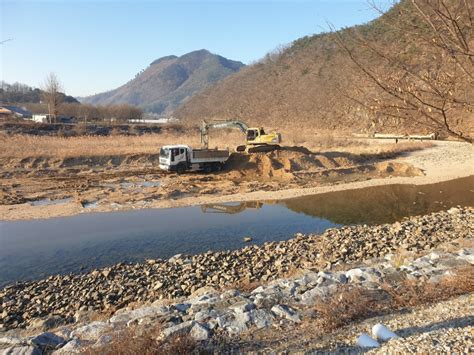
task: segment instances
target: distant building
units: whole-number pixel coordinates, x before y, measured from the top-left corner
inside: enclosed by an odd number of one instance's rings
[[[48,114],[35,114],[32,116],[32,120],[39,123],[46,123],[50,122],[49,117],[51,116]]]
[[[65,123],[67,124],[74,123],[75,119],[73,117],[61,116],[63,115],[57,116],[55,120],[54,118],[53,120],[52,115],[46,114],[35,114],[32,116],[32,120],[39,123]]]
[[[5,105],[1,105],[0,108],[0,116],[13,116],[17,118],[30,119],[32,118],[32,113],[25,108],[17,107],[18,106]]]

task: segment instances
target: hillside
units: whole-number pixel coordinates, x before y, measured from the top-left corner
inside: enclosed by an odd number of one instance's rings
[[[241,62],[233,61],[211,53],[206,50],[198,50],[179,57],[173,55],[160,58],[154,61],[141,73],[124,85],[114,90],[83,98],[81,102],[97,105],[117,104],[124,103],[141,106],[144,110],[159,113],[169,113],[196,93],[231,74],[238,71],[245,65]]]
[[[25,103],[39,103],[42,99],[43,94],[42,90],[38,88],[34,88],[24,84],[19,83],[9,84],[5,82],[2,82],[2,86],[0,89],[0,103],[8,103],[12,104]],[[74,97],[61,93],[61,101],[67,103],[79,103]]]
[[[252,125],[261,124],[269,127],[296,131],[341,130],[353,132],[383,131],[387,132],[428,131],[438,131],[436,125],[425,127],[419,124],[421,113],[412,109],[401,114],[387,113],[377,109],[376,105],[369,100],[395,105],[394,101],[374,84],[349,57],[343,47],[338,44],[338,39],[343,41],[363,65],[382,80],[387,80],[394,88],[404,77],[370,48],[379,49],[385,53],[400,55],[415,73],[427,73],[432,76],[444,63],[439,62],[438,68],[434,64],[442,55],[424,42],[422,36],[415,42],[402,30],[396,26],[419,27],[420,19],[415,14],[410,2],[402,1],[373,22],[332,33],[319,34],[298,39],[284,49],[274,51],[258,62],[227,78],[189,100],[175,112],[175,116],[186,121],[194,122],[206,117],[213,117],[222,119],[239,118]],[[470,103],[474,102],[474,90],[466,75],[456,79],[456,92]],[[449,112],[455,115],[453,126],[473,131],[473,114],[454,109]],[[461,12],[465,3],[459,0],[446,2]],[[472,41],[472,26],[466,29],[467,41]],[[472,71],[472,60],[467,68]],[[431,112],[431,108],[427,107],[425,112]],[[427,31],[426,37],[431,36]]]

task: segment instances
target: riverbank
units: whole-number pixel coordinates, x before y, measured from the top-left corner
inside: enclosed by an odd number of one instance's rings
[[[453,208],[448,211],[408,219],[391,225],[347,227],[330,231],[320,236],[299,236],[285,243],[271,243],[261,248],[249,248],[232,253],[210,253],[194,256],[176,256],[167,261],[151,260],[145,264],[123,265],[97,270],[89,274],[52,277],[38,282],[13,285],[1,291],[3,328],[0,332],[0,349],[7,351],[35,351],[39,354],[56,350],[58,355],[81,352],[113,354],[113,349],[135,353],[162,346],[175,352],[179,349],[200,349],[210,351],[305,351],[340,351],[363,352],[367,350],[356,345],[356,338],[377,323],[388,325],[400,338],[383,342],[379,351],[399,351],[406,348],[427,351],[464,351],[473,345],[469,335],[471,330],[474,254],[474,208]],[[201,268],[212,271],[203,279],[207,284],[186,293],[187,280],[194,280]],[[131,299],[129,304],[113,302],[121,296],[107,288],[121,286]],[[241,283],[231,282],[232,272],[236,267],[238,272],[256,276]],[[60,306],[77,308],[87,296],[88,302],[70,317],[63,317]],[[185,296],[163,297],[163,290],[177,285]],[[245,271],[237,267],[246,260],[251,261]],[[457,328],[447,336],[440,329]],[[93,311],[108,303],[103,312]],[[262,265],[271,272],[262,274]],[[22,317],[30,318],[16,324]],[[438,335],[436,343],[430,336]]]
[[[192,173],[183,175],[165,174],[156,169],[158,156],[110,157],[81,160],[71,158],[67,162],[36,159],[24,159],[19,162],[5,163],[2,179],[0,214],[2,220],[17,220],[68,216],[77,214],[148,208],[167,208],[219,203],[278,200],[302,196],[391,184],[429,184],[467,176],[474,175],[474,148],[468,144],[456,142],[431,142],[421,150],[403,152],[404,148],[392,158],[387,158],[387,153],[365,153],[356,154],[341,152],[309,153],[301,147],[267,156],[245,158],[232,162],[236,168],[222,173],[209,175]],[[258,159],[254,163],[244,159]],[[99,166],[90,166],[92,161]]]
[[[0,291],[2,302],[2,315],[0,327],[4,329],[24,328],[34,326],[41,322],[48,322],[50,317],[64,323],[72,322],[82,312],[110,313],[135,303],[144,303],[162,299],[173,299],[188,296],[205,287],[213,287],[218,289],[233,288],[244,288],[257,283],[265,283],[278,278],[297,274],[303,270],[323,270],[393,254],[401,255],[406,252],[417,253],[434,248],[443,243],[455,240],[469,240],[474,234],[474,208],[453,208],[424,216],[411,217],[397,223],[374,226],[352,226],[330,229],[319,235],[297,235],[288,241],[266,243],[262,246],[251,245],[236,251],[210,252],[197,255],[177,255],[167,260],[149,260],[145,263],[129,264],[122,263],[83,274],[57,275],[38,281],[13,284]]]

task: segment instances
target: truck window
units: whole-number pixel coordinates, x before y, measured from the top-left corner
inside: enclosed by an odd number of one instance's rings
[[[182,148],[179,149],[179,154],[183,154],[184,153],[184,149]]]
[[[160,151],[160,157],[167,158],[168,158],[169,154],[169,149],[167,149],[161,148]]]

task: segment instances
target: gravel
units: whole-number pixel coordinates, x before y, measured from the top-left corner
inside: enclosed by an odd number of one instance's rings
[[[322,270],[335,265],[378,258],[402,250],[417,252],[431,249],[442,243],[461,238],[472,237],[474,233],[474,208],[456,208],[423,216],[411,217],[397,223],[374,226],[350,226],[328,230],[321,235],[297,235],[289,241],[267,243],[260,247],[253,245],[236,251],[212,252],[191,256],[179,254],[168,260],[152,260],[139,264],[126,264],[122,263],[85,274],[52,276],[44,280],[12,284],[0,291],[0,330],[30,327],[47,317],[56,316],[54,323],[71,323],[77,320],[78,312],[97,312],[123,308],[132,303],[152,302],[158,299],[172,299],[187,296],[204,287],[227,288],[240,283],[266,282],[280,278],[295,270]],[[41,322],[45,331],[49,327]]]

